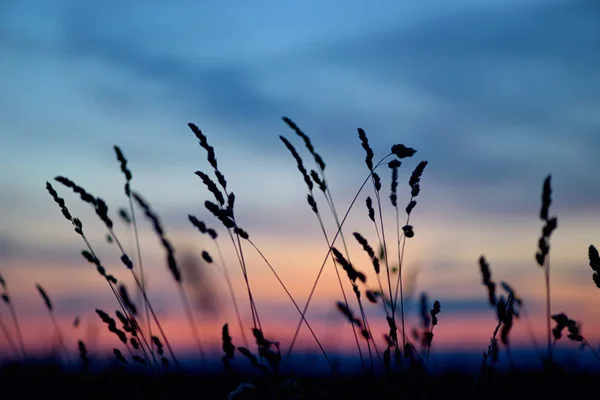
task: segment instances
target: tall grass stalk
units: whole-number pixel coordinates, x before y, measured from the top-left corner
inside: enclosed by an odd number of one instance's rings
[[[228,269],[223,256],[223,252],[215,237],[213,240],[218,253],[223,272],[225,277],[232,301],[236,316],[240,332],[243,341],[246,347],[248,347],[248,342],[241,316],[237,300]]]
[[[6,341],[17,359],[23,356],[19,354],[16,346],[13,341],[10,333],[0,313],[0,329],[5,337]],[[0,285],[4,293],[2,295],[3,302],[6,303],[9,298],[6,294],[6,283],[1,273],[0,274]]]
[[[406,239],[406,235],[399,236],[397,233],[398,243],[397,247],[398,251],[398,274],[394,296],[392,303],[396,308],[398,301],[398,294],[400,294],[400,302],[401,322],[403,342],[403,349],[406,345],[405,322],[404,302],[403,283],[403,264],[405,251]],[[408,225],[410,222],[410,215],[408,215],[406,221],[405,225]],[[400,248],[400,240],[403,240]]]
[[[312,178],[308,175],[301,158],[292,144],[284,137],[280,135],[280,138],[297,162],[297,166],[303,177],[309,193],[307,197],[308,203],[316,217],[328,247],[332,247],[324,225],[322,217],[315,200],[313,180],[324,193],[328,187],[325,177],[319,178],[318,174],[313,171]],[[350,308],[335,259],[332,254],[331,258],[346,308]],[[305,139],[308,148],[314,152],[310,139],[290,120],[284,119],[291,127]],[[363,367],[364,367],[364,360],[361,348],[356,331],[355,327],[351,325],[356,344]],[[308,305],[312,296],[312,291],[305,307],[305,310],[300,312],[302,317],[298,324],[296,333],[301,327]],[[295,335],[290,346],[286,357],[289,357],[297,336]],[[322,172],[321,163],[324,168],[322,160],[318,156],[317,160],[321,160],[318,164]],[[316,279],[315,286],[319,279],[323,269],[321,269]],[[344,239],[344,247],[347,251],[347,247]],[[335,209],[329,207],[332,211]]]
[[[188,214],[189,221],[203,234],[209,235],[215,246],[219,255],[219,268],[223,274],[226,281],[236,316],[241,335],[246,348],[248,348],[248,343],[237,300],[228,269],[220,246],[217,239],[217,232],[211,228],[207,228],[206,224],[191,214]],[[213,260],[209,261],[213,263]]]
[[[245,282],[253,321],[253,328],[262,331],[262,327],[254,298],[252,294],[240,237],[238,229],[232,229],[237,226],[233,204],[229,204],[229,209],[223,209],[224,201],[219,201],[220,205],[215,208],[209,210],[224,224],[236,253]],[[188,123],[188,127],[192,130],[198,140],[200,145],[207,153],[207,159],[213,170],[219,184],[228,200],[233,199],[233,194],[227,190],[227,182],[224,176],[218,168],[217,160],[215,155],[214,148],[208,144],[207,138],[201,130],[193,123]],[[207,175],[198,170],[196,174],[200,176],[218,201],[221,196],[223,196],[218,188]],[[204,202],[207,207],[209,202]]]
[[[177,265],[174,248],[166,236],[163,228],[157,214],[151,208],[148,202],[144,199],[136,192],[132,192],[132,196],[143,210],[146,216],[150,221],[153,226],[153,230],[160,241],[167,255],[167,265],[172,274],[178,288],[191,330],[195,337],[201,356],[205,360],[204,350],[197,329],[185,291],[183,290],[181,273]],[[139,289],[142,291],[145,301],[160,331],[169,352],[175,362],[176,359],[170,343],[152,307],[145,291],[144,291],[140,281],[133,271],[133,267],[122,247],[118,245],[122,253],[121,259],[131,272]]]
[[[355,203],[363,189],[371,177],[371,173],[364,179],[364,180],[347,209],[339,225],[335,234],[331,240],[331,243],[320,268],[314,283],[309,294],[306,304],[303,310],[303,315],[306,314],[320,277],[326,263],[329,258],[336,240],[340,234],[341,230]],[[293,336],[288,352],[288,357],[291,352],[298,335],[302,321],[302,319],[298,325]],[[382,164],[382,163],[394,153],[390,153],[379,161],[373,169],[374,170]]]
[[[27,354],[19,321],[13,304],[12,303],[10,295],[6,284],[2,278],[2,282],[3,290],[2,299],[9,309],[13,323],[15,328],[16,334],[20,349],[23,359],[27,359]]]
[[[332,371],[334,371],[333,365],[331,361],[318,338],[302,312],[299,307],[297,303],[271,264],[260,249],[250,239],[246,239],[251,245],[258,253],[267,265],[274,275],[280,284],[298,312],[315,340],[317,344],[329,366]]]
[[[322,182],[321,189],[324,195],[327,204],[334,219],[335,225],[339,232],[345,254],[348,255],[349,253],[344,233],[341,227],[339,216],[335,204],[326,175],[325,168],[325,164],[319,154],[315,152],[309,137],[305,134],[289,118],[283,117],[284,121],[304,140],[307,148],[312,155],[321,175],[320,181]],[[348,301],[335,258],[331,257],[336,275],[345,305],[349,307]],[[354,339],[357,347],[363,368],[365,367],[362,351],[356,330],[356,328],[352,325]],[[331,248],[334,244],[330,242],[319,211],[318,215],[320,225],[328,247]],[[310,171],[315,183],[319,184],[317,179],[318,175],[315,171]],[[320,278],[320,273],[315,280],[315,286]],[[305,310],[307,310],[310,299],[310,295]],[[290,351],[293,346],[292,344]]]
[[[551,362],[553,358],[553,352],[551,326],[551,308],[550,285],[550,264],[549,260],[546,260],[545,269],[545,275],[546,297],[546,313],[547,337],[548,359]]]
[[[15,344],[12,339],[12,337],[8,329],[3,320],[1,314],[0,317],[0,331],[1,329],[3,335],[11,350],[14,354],[17,360],[18,359],[22,357],[22,356],[19,352]]]
[[[140,334],[142,339],[141,346],[145,357],[148,363],[151,364],[150,359],[146,350],[146,348],[152,357],[155,364],[158,365],[154,352],[138,322],[136,316],[128,308],[115,288],[116,280],[110,276],[108,276],[104,273],[98,257],[91,244],[81,229],[81,236],[85,243],[98,269],[104,277],[124,314],[131,320]]]
[[[542,233],[538,242],[538,250],[535,256],[538,265],[544,269],[546,296],[546,314],[547,336],[548,360],[551,364],[553,355],[552,342],[551,313],[550,278],[550,262],[549,257],[550,247],[549,240],[551,233],[557,228],[557,217],[549,218],[549,209],[552,201],[551,196],[552,192],[551,187],[551,177],[549,174],[544,181],[542,190],[540,214],[540,219],[545,222],[542,229]]]
[[[180,294],[181,300],[185,310],[192,332],[200,353],[205,366],[207,362],[203,344],[202,344],[194,316],[193,312],[190,305],[189,300],[181,282],[178,285],[178,290]]]
[[[167,348],[172,359],[175,365],[180,368],[180,365],[177,359],[166,334],[163,329],[153,308],[145,292],[142,292],[144,299],[148,304],[149,309],[152,316],[158,328]],[[141,283],[135,275],[136,274],[132,274],[137,286],[141,289]]]
[[[71,362],[69,352],[64,340],[63,336],[56,319],[54,313],[52,304],[47,292],[43,289],[41,285],[37,284],[36,283],[36,287],[45,304],[55,330],[59,344],[64,352],[65,358],[70,365]]]
[[[402,323],[403,346],[406,346],[405,321],[404,315],[402,275],[406,241],[406,239],[415,236],[411,225],[409,225],[412,212],[417,203],[414,199],[420,194],[420,179],[429,161],[420,161],[413,171],[409,180],[409,185],[411,188],[411,195],[410,200],[405,210],[407,214],[406,222],[403,228],[402,247],[399,256],[398,275],[395,293],[393,300],[392,299],[395,308],[397,304],[398,288],[400,288],[401,313]],[[412,157],[417,150],[401,148],[397,151],[408,157]]]
[[[173,360],[176,365],[179,365],[168,339],[157,316],[141,283],[137,275],[134,273],[132,264],[125,263],[126,267],[130,270],[135,283],[140,291],[142,292],[144,302],[147,306],[157,326]],[[112,227],[107,226],[108,231],[115,241],[121,253],[121,261],[130,260],[120,241]],[[128,313],[135,321],[143,337],[145,337],[137,319],[130,313]],[[145,339],[146,344],[155,359],[154,350],[151,344]]]
[[[64,199],[60,197],[56,191],[49,182],[46,182],[46,188],[53,199],[61,209],[63,215],[68,221],[72,223],[75,232],[82,238],[88,249],[89,253],[83,252],[81,253],[88,261],[96,266],[97,270],[106,281],[118,302],[124,314],[128,316],[135,324],[142,336],[143,340],[153,357],[156,363],[156,360],[151,348],[133,313],[130,313],[117,292],[114,286],[118,281],[111,275],[106,274],[105,268],[101,265],[100,260],[84,232],[81,220],[73,217],[66,206]],[[57,177],[56,180],[79,193],[84,201],[94,205],[93,201],[98,201],[83,189],[64,177]],[[110,221],[106,215],[101,216],[107,227],[112,224],[107,221]],[[111,235],[117,243],[118,239],[110,227],[108,228]]]
[[[177,272],[176,262],[173,256],[174,250],[164,235],[164,232],[157,216],[150,208],[147,202],[142,199],[139,194],[133,193],[133,196],[153,224],[155,232],[161,241],[167,252],[168,258],[168,265],[174,275],[186,315],[196,342],[203,360],[206,361],[203,347],[191,308],[181,280],[181,274]],[[136,245],[140,270],[140,278],[135,278],[141,291],[144,293],[144,301],[148,325],[148,332],[150,337],[152,337],[151,325],[149,317],[149,312],[150,308],[145,287],[145,280],[144,276],[139,243],[139,237],[137,231],[137,224],[135,223],[133,203],[131,198],[132,194],[130,183],[132,176],[131,172],[127,166],[127,160],[118,146],[114,146],[115,152],[126,180],[125,187],[125,193],[128,198],[136,237]],[[122,259],[124,263],[127,258],[125,251],[112,231],[112,228],[106,224],[122,252]],[[170,345],[161,327],[160,330],[166,345],[170,350]],[[135,277],[133,263],[125,263]]]
[[[379,230],[375,220],[371,221],[374,223],[375,229],[380,245],[383,250],[383,255],[387,277],[390,299],[392,296],[392,290],[390,272],[390,267],[388,257],[387,243],[385,235],[385,229],[380,195],[381,183],[379,175],[372,171],[372,164],[373,152],[369,145],[366,134],[363,129],[358,129],[360,139],[361,139],[363,147],[367,153],[366,160],[367,166],[372,173],[371,176],[371,180],[377,203],[379,222]],[[395,325],[395,308],[393,302],[391,308],[392,317]]]
[[[131,221],[133,227],[137,258],[139,267],[139,273],[142,287],[142,291],[146,292],[146,280],[143,266],[139,236],[138,228],[133,203],[131,196],[131,186],[132,174],[127,165],[127,160],[119,147],[115,145],[114,148],[117,159],[120,163],[121,170],[124,175],[126,182],[124,186],[124,190],[125,194],[128,199],[129,210],[131,215]],[[145,309],[147,329],[148,329],[148,337],[152,337],[152,327],[150,317],[149,306],[147,302],[143,300]]]

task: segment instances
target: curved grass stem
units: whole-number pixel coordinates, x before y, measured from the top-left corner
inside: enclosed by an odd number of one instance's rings
[[[346,220],[350,212],[362,190],[372,175],[371,171],[361,185],[350,204],[341,221],[334,236],[331,240],[327,254],[326,254],[310,292],[308,299],[303,311],[303,315],[305,315],[307,311],[319,280],[325,265],[331,253],[336,240],[339,235]],[[290,354],[297,337],[300,328],[298,327],[295,332],[288,352]],[[373,171],[385,161],[393,153],[389,153],[378,162],[373,169]],[[302,321],[301,319],[299,326],[300,326]]]

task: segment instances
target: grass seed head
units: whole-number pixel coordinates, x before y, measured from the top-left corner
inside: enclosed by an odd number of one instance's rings
[[[212,263],[213,261],[212,257],[210,255],[207,251],[202,251],[202,258],[208,263]]]
[[[88,351],[83,341],[79,340],[78,343],[78,348],[79,356],[82,362],[84,368],[87,368],[89,365]]]
[[[366,199],[366,207],[367,205],[369,219],[371,219],[374,223],[375,221],[375,214],[371,197],[369,195]]]
[[[192,215],[188,215],[188,218],[189,220],[201,233],[206,234],[207,232],[207,228],[204,222],[199,220],[198,219],[198,218]]]
[[[352,310],[344,303],[340,301],[339,300],[336,304],[338,310],[346,317],[349,322],[357,327],[362,329],[362,321],[354,316],[354,314]]]
[[[378,301],[379,293],[371,290],[366,290],[365,293],[365,295],[370,302],[376,304]]]
[[[415,206],[416,206],[417,202],[415,200],[411,200],[405,209],[407,215],[410,215]]]
[[[409,185],[411,188],[411,197],[417,197],[420,192],[420,179],[424,171],[424,170],[428,163],[427,161],[421,161],[414,170],[409,180]]]
[[[133,315],[137,315],[137,308],[129,296],[126,286],[122,284],[120,284],[118,288],[119,292],[119,295],[126,309]]]
[[[121,219],[128,225],[132,224],[132,220],[130,216],[129,217],[129,213],[125,208],[121,208],[118,210],[118,214]]]
[[[36,283],[36,287],[45,304],[47,308],[50,312],[53,310],[53,307],[49,297],[46,292],[42,287],[41,285],[37,284]]]
[[[123,326],[126,331],[129,329],[130,329],[130,322],[129,320],[121,311],[117,310],[116,309],[115,314],[122,324]]]
[[[433,305],[433,307],[430,311],[430,312],[432,323],[433,326],[437,325],[438,321],[437,316],[441,311],[441,305],[439,301],[437,300],[436,300]]]
[[[406,146],[402,144],[396,144],[391,147],[391,153],[393,153],[398,159],[408,158],[412,157],[416,152],[416,150],[412,148]]]
[[[551,204],[551,175],[548,175],[544,181],[543,185],[542,194],[542,199],[540,211],[540,219],[547,221],[549,216],[549,208]]]
[[[397,327],[395,322],[393,318],[386,316],[386,320],[388,324],[390,330],[389,331],[389,337],[394,341],[392,342],[397,343],[398,338],[397,337]]]
[[[402,163],[395,159],[388,163],[388,167],[392,170],[391,189],[390,199],[393,207],[397,207],[397,198],[398,176],[398,169]]]
[[[358,133],[360,141],[361,139],[361,144],[366,153],[366,155],[365,162],[369,170],[369,171],[373,171],[373,160],[374,154],[369,144],[368,139],[364,130],[360,128],[358,128]]]
[[[46,182],[46,188],[49,193],[55,202],[61,209],[61,211],[64,217],[69,221],[73,223],[73,218],[65,204],[65,203],[64,199],[59,196],[58,195],[56,191],[53,187],[49,182]]]
[[[177,264],[175,257],[175,251],[169,240],[167,238],[157,214],[151,209],[147,201],[142,198],[139,194],[134,192],[133,197],[139,205],[144,211],[145,215],[152,223],[155,233],[158,237],[166,253],[167,265],[172,274],[172,275],[176,282],[181,283],[182,281],[182,276]]]
[[[214,171],[215,175],[217,178],[217,180],[223,189],[226,190],[227,188],[227,182],[223,174],[217,169],[215,170]]]
[[[196,171],[195,174],[200,177],[202,181],[207,188],[213,195],[219,204],[222,206],[225,204],[224,194],[219,190],[215,182],[205,173],[201,171]]]
[[[249,238],[249,234],[244,230],[243,229],[236,226],[234,229],[234,233],[238,235],[243,239],[248,240]]]
[[[307,201],[312,211],[316,214],[318,214],[318,208],[316,202],[314,198],[311,194],[308,194],[307,197]]]
[[[590,245],[588,249],[589,266],[596,272],[600,272],[600,254],[595,246],[591,245]]]
[[[108,313],[104,312],[103,310],[97,309],[95,311],[103,322],[109,325],[114,325],[115,323],[114,319],[111,318]]]
[[[312,191],[314,186],[312,181],[303,163],[302,159],[292,144],[284,137],[280,136],[281,140],[290,152],[296,161],[298,170],[300,171],[307,186],[309,191]]]
[[[325,168],[325,164],[321,157],[315,150],[308,135],[307,135],[290,119],[286,117],[282,117],[283,120],[296,134],[302,138],[308,151],[312,154],[314,159],[316,163],[323,172]]]
[[[135,362],[144,366],[147,366],[147,362],[141,357],[137,355],[133,355],[132,358]]]
[[[133,264],[129,257],[128,258],[127,254],[122,254],[121,258],[120,258],[122,262],[128,269],[132,270],[133,268]]]
[[[311,170],[310,175],[314,182],[319,188],[323,193],[325,193],[327,189],[327,186],[325,181],[319,177],[318,173],[314,170]]]
[[[156,336],[152,336],[151,339],[152,343],[153,343],[157,350],[157,352],[160,356],[164,355],[164,348],[162,343],[158,337]]]
[[[223,325],[222,330],[222,348],[225,354],[226,358],[231,359],[233,359],[234,356],[235,346],[233,345],[232,338],[229,333],[229,331],[228,324],[227,323]]]
[[[490,306],[496,306],[496,284],[491,279],[491,272],[490,267],[486,260],[483,254],[479,259],[480,270],[482,274],[482,281],[483,285],[487,287],[488,291],[488,296]]]
[[[82,187],[76,184],[71,180],[65,177],[61,176],[54,177],[55,181],[56,181],[73,190],[75,193],[80,195],[81,200],[94,206],[98,205],[97,204],[97,199],[89,193]]]
[[[115,145],[114,148],[116,155],[117,159],[120,163],[121,170],[125,176],[126,181],[128,182],[132,179],[132,175],[130,170],[128,169],[127,165],[127,161],[124,155],[118,146]]]
[[[113,351],[113,353],[118,361],[123,364],[128,364],[127,360],[125,358],[119,349],[114,348]]]
[[[376,172],[372,172],[372,175],[374,187],[377,192],[380,192],[382,186],[380,177]]]
[[[367,241],[360,233],[354,231],[353,235],[362,246],[365,251],[369,256],[371,259],[376,274],[380,274],[380,267],[379,260],[375,254],[374,251]]]

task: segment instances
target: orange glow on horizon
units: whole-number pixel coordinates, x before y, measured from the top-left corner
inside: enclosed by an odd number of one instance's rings
[[[495,311],[486,305],[486,288],[482,285],[477,259],[483,252],[490,263],[494,282],[507,281],[524,300],[529,323],[522,319],[516,322],[511,335],[514,345],[529,346],[531,341],[528,324],[532,325],[538,343],[544,343],[544,299],[543,270],[532,261],[540,224],[534,219],[521,226],[517,219],[501,221],[498,229],[475,230],[476,221],[468,220],[457,226],[450,237],[444,229],[446,224],[434,219],[422,217],[418,236],[408,242],[404,268],[406,295],[416,297],[423,291],[427,292],[430,302],[439,299],[442,303],[439,325],[435,327],[434,347],[440,351],[461,348],[472,350],[485,348],[495,325]],[[79,253],[81,246],[74,233],[72,256],[29,258],[18,255],[2,263],[2,271],[21,321],[28,348],[41,351],[52,346],[54,333],[34,284],[39,283],[47,290],[55,305],[55,311],[66,337],[73,342],[88,337],[100,349],[108,349],[121,344],[102,326],[93,309],[114,310],[117,305],[111,291],[92,265],[86,262]],[[595,309],[591,301],[597,295],[585,255],[579,248],[592,229],[584,227],[575,237],[557,236],[552,245],[552,309],[554,313],[562,312],[583,323],[585,336],[591,341],[600,340],[600,323],[594,321]],[[252,237],[276,270],[299,306],[303,307],[327,251],[324,239],[320,235],[309,236],[297,234],[281,235],[262,232]],[[208,288],[220,313],[215,317],[198,317],[198,325],[207,347],[219,352],[222,323],[228,322],[236,345],[243,344],[219,258],[213,242],[191,230],[170,230],[179,257],[194,253],[198,259],[202,250],[208,251],[215,261],[211,264],[201,263],[203,284]],[[176,284],[165,265],[164,252],[151,232],[143,231],[145,270],[148,275],[148,295],[164,320],[164,327],[174,347],[186,352],[195,346],[188,323],[183,314]],[[266,336],[287,346],[298,320],[298,312],[264,261],[249,244],[244,243],[244,256],[254,297],[262,317]],[[335,351],[354,351],[354,338],[348,325],[335,309],[335,302],[342,299],[332,261],[328,258],[307,317],[324,346]],[[248,337],[251,324],[246,288],[237,259],[226,240],[220,241]],[[127,285],[131,295],[139,301],[130,272],[119,262],[114,246],[101,244],[101,258],[107,270]],[[367,275],[368,288],[378,289],[378,283],[367,256],[351,235],[347,235],[352,264]],[[371,328],[380,346],[384,346],[382,336],[388,329],[381,307],[367,304]],[[298,342],[298,349],[316,349],[314,340],[303,326]],[[348,225],[348,231],[372,233],[372,225]],[[344,271],[339,269],[346,295],[353,295]],[[412,305],[407,332],[419,323]],[[0,308],[4,323],[12,329],[12,322],[6,309]],[[82,326],[76,330],[71,326],[76,315],[82,319]],[[523,237],[508,234],[523,225]],[[564,228],[569,235],[575,231],[573,222]],[[7,342],[0,335],[0,348],[7,350]],[[386,273],[381,271],[382,285],[387,288]],[[351,307],[357,312],[356,299],[350,299]],[[454,246],[456,236],[461,236],[461,245]],[[573,218],[576,223],[584,224],[581,219]],[[496,237],[504,237],[504,242],[496,241]],[[394,284],[397,275],[392,274]]]

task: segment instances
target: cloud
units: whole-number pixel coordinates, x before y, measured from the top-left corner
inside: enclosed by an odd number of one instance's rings
[[[130,160],[137,188],[169,218],[187,226],[186,213],[198,213],[205,196],[192,171],[205,168],[205,156],[184,123],[194,121],[206,132],[242,210],[241,218],[250,225],[275,224],[278,231],[313,229],[297,211],[285,214],[285,207],[304,207],[306,193],[292,161],[276,135],[289,136],[306,158],[301,142],[279,119],[290,115],[312,138],[318,152],[324,157],[336,200],[347,203],[367,172],[355,128],[363,126],[377,155],[385,155],[392,144],[401,142],[418,149],[416,159],[402,165],[405,181],[419,159],[427,159],[420,204],[433,211],[443,204],[449,220],[457,209],[488,215],[526,215],[536,216],[543,177],[552,172],[557,213],[597,209],[600,198],[595,172],[599,167],[595,151],[600,146],[596,110],[600,102],[598,32],[595,21],[600,11],[596,1],[573,2],[558,1],[538,2],[385,2],[382,7],[339,8],[319,2],[294,6],[271,2],[264,6],[213,7],[209,12],[193,1],[168,5],[156,1],[92,6],[62,0],[49,9],[43,1],[24,8],[17,2],[3,2],[0,30],[0,49],[11,57],[1,66],[0,82],[12,96],[0,96],[0,127],[8,136],[2,152],[11,168],[0,174],[0,187],[9,187],[29,204],[0,199],[13,227],[21,226],[15,215],[25,215],[33,221],[55,206],[42,197],[43,182],[56,174],[65,174],[115,205],[111,192],[122,197],[122,180],[110,146],[118,142]],[[14,171],[19,170],[20,180],[14,183]]]
[[[563,182],[557,186],[574,196],[567,200],[573,209],[597,201],[600,195],[594,171],[600,166],[592,150],[600,145],[600,137],[595,133],[599,123],[592,113],[600,103],[600,88],[595,72],[600,66],[597,29],[594,21],[600,12],[597,2],[548,2],[528,7],[508,7],[502,12],[476,9],[408,29],[390,30],[320,51],[320,57],[329,62],[347,66],[368,78],[376,75],[398,90],[399,96],[411,98],[412,92],[431,101],[431,108],[420,112],[420,119],[414,119],[414,109],[398,109],[393,126],[401,125],[414,146],[423,151],[431,161],[428,173],[436,182],[447,182],[457,186],[457,191],[463,188],[505,186],[510,183],[512,196],[523,198],[526,189],[541,181],[546,174],[553,173]]]

